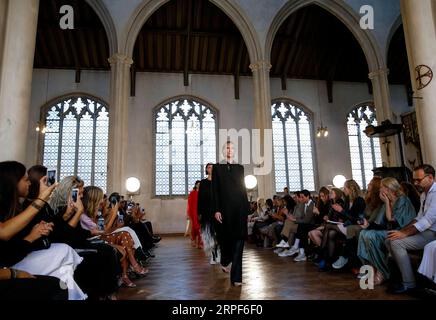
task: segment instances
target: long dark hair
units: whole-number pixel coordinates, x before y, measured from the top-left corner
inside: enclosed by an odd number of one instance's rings
[[[28,169],[27,173],[28,173],[29,178],[30,182],[29,193],[27,198],[30,199],[35,199],[38,197],[40,189],[40,179],[45,176],[47,175],[47,167],[46,167],[42,165],[35,165]]]
[[[20,212],[18,185],[19,181],[24,177],[26,173],[26,169],[24,165],[18,162],[14,161],[7,161],[3,162],[0,162],[0,221],[5,221],[14,216]]]

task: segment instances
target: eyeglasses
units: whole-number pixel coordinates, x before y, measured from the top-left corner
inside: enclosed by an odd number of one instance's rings
[[[422,178],[413,179],[413,182],[417,183],[421,183],[428,175],[424,175],[424,177]]]

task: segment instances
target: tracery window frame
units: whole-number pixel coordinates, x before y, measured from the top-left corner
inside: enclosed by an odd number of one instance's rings
[[[204,147],[205,137],[203,133],[203,120],[199,121],[199,127],[195,129],[200,130],[200,166],[199,170],[200,176],[198,180],[205,178],[204,166],[208,162],[216,163],[218,156],[218,144],[219,116],[219,111],[210,103],[198,97],[189,95],[182,95],[171,97],[160,103],[153,109],[153,141],[154,145],[153,152],[153,197],[161,199],[187,198],[194,184],[189,182],[188,153],[188,135],[186,131],[192,123],[188,123],[190,118],[194,113],[201,118],[203,111],[200,106],[200,112],[196,112],[195,108],[189,110],[187,114],[184,113],[180,105],[185,101],[192,104],[197,103],[201,106],[205,107],[205,111],[209,110],[214,118],[214,145],[215,152],[214,159],[207,161],[204,158]],[[173,168],[174,164],[171,163],[173,151],[172,147],[174,139],[170,135],[168,148],[170,148],[168,157],[169,169],[168,183],[169,193],[158,193],[157,168],[157,153],[158,145],[157,141],[158,131],[158,115],[162,108],[172,107],[175,102],[179,102],[176,112],[171,112],[173,116],[180,114],[184,121],[184,152],[185,160],[184,164],[185,168],[185,194],[173,193]],[[169,122],[169,130],[173,130],[172,119]]]
[[[272,100],[271,107],[271,117],[273,132],[273,148],[274,170],[274,179],[275,191],[278,193],[282,192],[283,187],[287,186],[290,191],[298,191],[305,189],[312,191],[317,190],[318,180],[316,153],[316,146],[314,136],[314,113],[302,104],[289,98],[278,98]],[[288,118],[292,118],[296,124],[297,135],[296,138],[297,142],[296,145],[297,151],[299,179],[299,187],[295,190],[290,182],[289,165],[288,140],[286,128],[284,124]],[[283,133],[282,135],[285,159],[284,163],[286,172],[285,185],[281,186],[277,185],[277,173],[278,173],[275,147],[274,124],[274,118],[276,115],[282,123]],[[299,125],[299,121],[302,114],[306,116],[308,123],[308,129],[310,145],[311,150],[310,155],[312,165],[310,169],[306,166],[304,168],[301,140],[301,133]],[[313,188],[304,184],[305,177],[303,172],[310,170],[313,174]],[[286,118],[278,109],[282,103],[289,105],[295,108],[297,112],[294,114],[288,110],[285,114]],[[276,104],[279,107],[275,107]]]
[[[354,106],[347,114],[346,118],[346,122],[348,142],[348,150],[350,158],[350,163],[352,171],[352,177],[360,186],[364,190],[366,191],[367,185],[372,178],[373,174],[367,176],[366,173],[370,171],[364,170],[367,166],[362,143],[362,138],[369,141],[371,150],[371,158],[372,166],[371,170],[382,165],[381,146],[378,138],[368,138],[362,131],[369,125],[377,126],[378,122],[377,121],[376,109],[373,102],[365,102]],[[359,163],[353,162],[352,149],[356,147],[351,144],[350,137],[350,127],[349,119],[351,116],[356,124],[357,134],[353,135],[357,137],[359,153]],[[378,160],[375,151],[378,145],[379,157]],[[369,108],[371,114],[369,115],[365,112]],[[359,177],[355,176],[357,171],[359,171]],[[359,165],[361,169],[356,169]],[[362,120],[364,124],[362,127]]]
[[[61,170],[62,166],[62,150],[63,124],[66,117],[71,111],[76,118],[80,117],[76,124],[76,132],[74,169],[71,174],[76,175],[84,179],[86,185],[96,185],[100,187],[106,192],[108,185],[109,172],[108,171],[109,151],[110,117],[110,109],[108,103],[102,99],[91,94],[80,92],[65,95],[55,98],[46,103],[40,110],[40,122],[46,129],[46,134],[39,134],[38,143],[38,163],[45,165],[44,161],[45,155],[45,144],[46,136],[50,131],[50,125],[47,121],[49,116],[49,112],[56,108],[63,108],[64,103],[69,100],[74,103],[69,104],[69,108],[63,112],[63,116],[59,118],[57,162],[56,166],[50,165],[45,166],[57,169],[57,181],[61,180],[63,176],[70,175],[70,171],[67,175],[61,175],[66,170]],[[92,127],[92,147],[91,159],[90,180],[87,180],[86,175],[78,169],[80,160],[80,148],[85,146],[78,143],[81,137],[80,124],[83,119],[88,120],[93,120]],[[102,121],[107,122],[107,126],[103,128],[105,132],[97,132],[98,127],[97,125],[99,112],[107,113],[107,119],[103,118]],[[73,110],[73,106],[76,101],[80,98],[85,105],[78,114]],[[97,135],[100,134],[107,135],[106,145],[96,145]],[[106,164],[105,166],[98,166],[99,170],[96,170],[96,160],[102,160],[96,157],[97,153],[104,156]],[[105,184],[96,183],[96,174],[104,174],[104,177],[99,180],[105,180]],[[104,155],[97,151],[97,147],[105,149]],[[95,103],[93,112],[90,108],[91,104],[88,100]],[[87,118],[82,117],[87,114]]]

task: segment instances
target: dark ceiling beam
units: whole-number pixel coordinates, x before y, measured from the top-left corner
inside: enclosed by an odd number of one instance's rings
[[[184,86],[189,86],[189,68],[190,48],[191,31],[192,25],[192,10],[193,5],[192,4],[192,0],[188,0],[188,8],[186,35],[184,62]]]
[[[200,71],[205,72],[207,71],[207,64],[209,56],[209,40],[210,39],[207,38],[203,39],[201,57]]]
[[[135,64],[132,64],[130,70],[130,96],[133,97],[135,96],[136,92],[136,69]]]
[[[87,41],[89,44],[89,48],[88,52],[90,52],[89,56],[92,57],[92,61],[91,65],[98,65],[99,63],[98,54],[98,50],[96,46],[96,42],[97,42],[95,38],[95,34],[88,33],[84,33],[87,35]]]
[[[79,44],[80,52],[82,60],[84,65],[82,66],[86,67],[90,67],[89,51],[87,48],[87,46],[84,33],[81,32],[81,30],[78,30],[77,36]]]
[[[42,51],[42,56],[43,54],[44,59],[48,66],[53,66],[53,62],[51,56],[50,51],[48,48],[45,37],[46,34],[43,32],[41,32],[40,31],[38,39],[39,38]]]
[[[61,65],[62,63],[62,59],[61,57],[57,39],[56,35],[52,32],[50,32],[46,34],[48,42],[49,49],[52,55],[53,58],[54,56],[54,61],[56,65]]]
[[[70,32],[66,32],[68,38],[69,38],[67,42],[70,48],[69,49],[73,56],[74,64],[76,68],[80,67],[81,65],[77,52],[77,49],[76,42],[72,33]]]
[[[73,63],[72,58],[68,49],[65,37],[62,33],[62,35],[58,37],[61,50],[63,54],[66,61],[67,65],[72,65]]]
[[[288,59],[287,59],[281,74],[281,82],[282,90],[287,90],[286,81],[289,70],[291,65],[294,61],[294,58],[298,52],[301,47],[297,45],[301,35],[304,29],[305,22],[307,19],[307,14],[305,11],[302,17],[301,16],[300,22],[297,26],[295,33],[293,38],[289,37],[289,39],[291,39],[294,41],[290,41],[291,49],[288,55]]]
[[[373,93],[373,89],[372,82],[368,77],[367,82],[368,92],[371,96]]]
[[[406,85],[405,84],[406,89],[408,105],[409,107],[413,107],[413,89],[410,82]]]
[[[234,77],[234,89],[235,99],[239,101],[240,95],[239,96],[240,85],[240,73],[242,57],[244,46],[244,41],[241,37],[239,44],[236,60],[235,66]]]
[[[329,80],[326,81],[327,93],[328,101],[329,103],[333,103],[333,81],[329,79]]]
[[[75,83],[80,83],[81,79],[81,70],[79,67],[77,70],[76,68],[75,75]]]

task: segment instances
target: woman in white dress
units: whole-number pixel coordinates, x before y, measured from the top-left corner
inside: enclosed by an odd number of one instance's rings
[[[424,252],[422,260],[420,265],[418,269],[418,272],[425,276],[432,281],[436,283],[436,241],[433,241],[429,243],[424,247]]]
[[[82,300],[88,298],[74,281],[73,272],[82,259],[70,246],[62,244],[50,244],[41,240],[52,232],[53,224],[42,221],[34,225],[29,234],[19,234],[28,226],[47,201],[56,186],[46,187],[47,176],[40,180],[40,192],[38,198],[31,203],[27,208],[21,210],[20,200],[27,197],[30,185],[25,166],[15,161],[0,162],[0,265],[15,268],[33,274],[59,277],[61,286],[67,286],[69,299]]]

